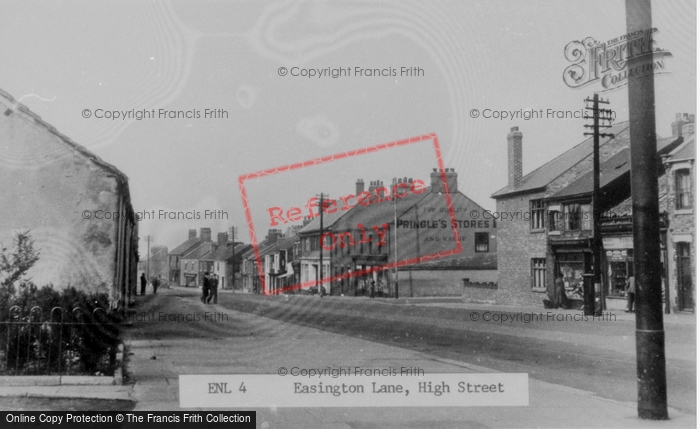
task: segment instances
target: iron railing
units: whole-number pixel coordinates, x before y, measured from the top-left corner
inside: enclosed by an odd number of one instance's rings
[[[70,311],[55,306],[46,319],[41,307],[35,306],[25,313],[20,306],[14,306],[9,309],[8,320],[0,321],[0,374],[9,375],[83,374],[93,375],[97,373],[109,375],[113,369],[120,325],[114,315],[101,308],[96,308],[90,312],[77,307]]]

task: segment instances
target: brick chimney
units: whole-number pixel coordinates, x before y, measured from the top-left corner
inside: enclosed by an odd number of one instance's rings
[[[224,246],[227,244],[228,240],[228,233],[226,232],[221,232],[217,234],[217,245],[220,246]]]
[[[196,238],[196,229],[191,229],[189,230],[188,239],[190,239]]]
[[[511,132],[507,135],[508,165],[508,186],[511,188],[515,188],[520,185],[522,178],[522,133],[520,132],[518,127],[511,127]]]
[[[364,182],[362,179],[358,179],[356,183],[356,192],[355,194],[356,196],[363,192],[364,192]]]
[[[209,228],[200,228],[200,239],[205,242],[211,241],[211,229]]]
[[[266,239],[269,244],[276,243],[278,239],[282,237],[283,236],[282,231],[281,229],[269,229],[268,232]]]
[[[305,226],[310,223],[313,219],[313,217],[309,216],[305,216],[303,220],[302,226]]]
[[[434,168],[430,176],[431,178],[431,192],[438,193],[444,192],[444,190],[441,173],[437,168]],[[446,181],[449,193],[455,193],[458,191],[457,182],[457,174],[453,168],[448,168],[444,170],[446,178]]]
[[[671,124],[673,137],[686,137],[690,135],[694,134],[695,115],[686,113],[676,113],[676,121]],[[688,123],[693,125],[691,127],[687,127]]]

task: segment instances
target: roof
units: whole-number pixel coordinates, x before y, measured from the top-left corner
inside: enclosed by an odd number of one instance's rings
[[[225,245],[218,246],[207,254],[203,256],[200,260],[205,260],[224,261],[232,257],[233,257],[233,248],[229,246]]]
[[[531,172],[522,178],[521,183],[516,187],[506,186],[492,195],[492,198],[500,198],[513,193],[532,192],[542,189],[561,175],[593,153],[593,137],[590,137],[552,160]],[[628,135],[629,122],[623,122],[613,126],[605,131],[611,133],[618,137],[624,133]],[[611,137],[601,140],[600,147],[611,141]]]
[[[627,147],[600,164],[600,187],[602,188],[609,184],[616,179],[630,173],[630,169],[631,149]],[[593,189],[593,172],[592,170],[583,175],[566,187],[551,196],[551,198],[557,198],[583,194],[592,193]],[[668,138],[657,139],[657,152],[660,154],[669,152],[681,143],[680,139],[673,137]]]
[[[199,260],[206,256],[211,250],[213,243],[214,242],[208,241],[202,243],[197,247],[182,256],[182,259],[194,259]]]
[[[55,127],[42,120],[40,116],[33,112],[26,106],[16,100],[8,93],[0,89],[0,96],[4,98],[13,105],[9,111],[19,111],[33,118],[35,122],[54,135],[73,150],[115,176],[118,182],[123,185],[127,185],[128,179],[126,175],[114,166],[104,161],[96,155],[89,151],[84,147],[76,143],[71,139],[58,131]]]
[[[632,215],[632,198],[630,196],[617,205],[603,213],[601,217],[604,220],[619,217],[626,217]],[[666,212],[668,192],[667,191],[666,179],[664,175],[662,175],[658,178],[659,200],[659,212],[661,213]]]
[[[170,255],[180,255],[189,251],[195,246],[199,245],[202,239],[198,237],[194,237],[189,239],[169,252]]]
[[[323,216],[324,230],[329,228],[339,219],[344,215],[353,210],[342,210],[339,206],[336,211],[332,213],[328,213],[324,212]],[[317,216],[306,225],[297,231],[297,235],[308,234],[312,233],[320,229],[320,216]]]
[[[345,216],[336,224],[334,229],[341,231],[355,229],[358,224],[369,225],[380,225],[386,222],[393,223],[394,215],[394,200],[384,200],[381,202],[376,202],[367,206],[356,205],[354,209],[347,211]],[[401,216],[405,212],[425,198],[431,195],[431,187],[426,187],[424,192],[418,194],[410,193],[402,198],[396,198],[396,210],[397,216]],[[432,195],[440,195],[441,200],[445,200],[444,194],[432,193]]]
[[[696,152],[695,135],[693,135],[686,140],[683,144],[670,153],[670,155],[667,161],[672,162],[690,159],[695,159]]]

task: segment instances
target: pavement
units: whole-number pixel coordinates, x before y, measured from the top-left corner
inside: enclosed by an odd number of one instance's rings
[[[433,356],[419,352],[228,310],[218,305],[207,306],[196,299],[197,290],[191,289],[192,297],[172,296],[176,292],[182,294],[182,288],[160,290],[157,298],[145,298],[152,309],[167,299],[178,308],[226,312],[231,318],[199,338],[195,335],[186,337],[163,334],[145,340],[128,329],[125,341],[128,384],[121,386],[0,386],[0,396],[19,396],[105,399],[135,401],[134,411],[179,411],[179,374],[275,374],[278,368],[296,366],[307,368],[359,366],[368,368],[412,366],[421,368],[427,373],[496,373],[491,369]],[[529,378],[529,407],[462,407],[282,408],[257,408],[257,427],[267,428],[397,428],[570,427],[696,427],[696,415],[669,408],[670,421],[641,420],[637,416],[637,404],[601,398],[590,392],[545,382]],[[415,305],[458,306],[462,308],[498,312],[542,312],[541,308],[482,305],[453,302],[422,302]],[[680,315],[666,315],[665,323],[695,324],[695,316]],[[621,313],[619,317],[628,317],[633,321],[634,314]],[[567,310],[549,310],[564,314]]]

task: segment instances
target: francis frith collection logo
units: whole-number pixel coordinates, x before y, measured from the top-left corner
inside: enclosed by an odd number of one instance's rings
[[[658,29],[652,28],[623,35],[603,43],[597,41],[590,36],[580,41],[573,41],[565,46],[565,57],[571,64],[564,70],[563,79],[566,85],[572,88],[578,88],[599,81],[606,92],[626,85],[630,80],[645,76],[667,72],[664,60],[666,56],[671,56],[670,52],[654,46],[655,42],[653,35]]]

